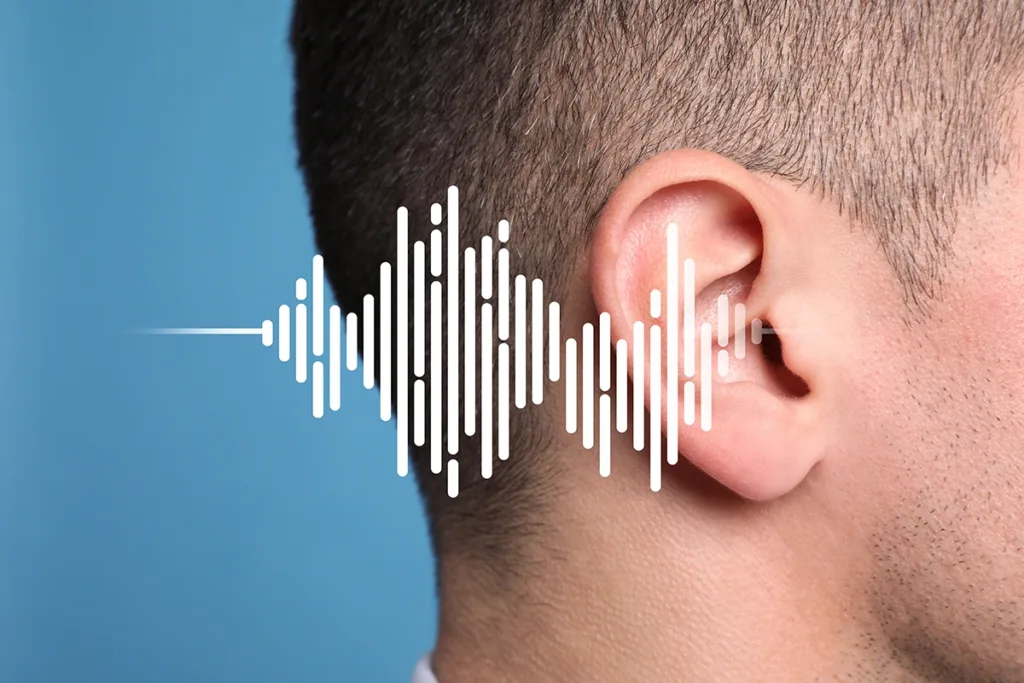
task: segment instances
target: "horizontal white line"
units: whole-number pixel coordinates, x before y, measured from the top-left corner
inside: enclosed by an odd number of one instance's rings
[[[155,329],[146,329],[137,331],[138,334],[173,335],[262,335],[262,328],[157,328]]]

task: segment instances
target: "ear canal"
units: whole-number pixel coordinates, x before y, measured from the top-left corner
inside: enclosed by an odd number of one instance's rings
[[[792,371],[785,365],[782,339],[768,321],[764,321],[762,328],[762,337],[758,347],[769,367],[771,373],[781,394],[792,398],[799,398],[807,395],[809,388],[806,382]]]
[[[784,367],[782,351],[782,343],[778,336],[774,333],[774,329],[769,323],[765,323],[762,329],[763,336],[760,345],[763,354],[766,360],[774,367]]]

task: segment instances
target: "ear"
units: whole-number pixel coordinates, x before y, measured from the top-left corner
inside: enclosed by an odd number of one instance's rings
[[[824,445],[816,387],[818,354],[813,354],[813,340],[797,339],[793,289],[800,263],[785,261],[800,252],[795,230],[788,230],[784,198],[744,168],[715,154],[693,150],[673,150],[648,160],[631,172],[614,192],[600,218],[591,256],[591,285],[598,312],[609,313],[613,338],[634,341],[634,325],[639,320],[647,331],[658,325],[662,342],[660,377],[650,377],[650,367],[629,369],[633,381],[644,371],[648,411],[653,390],[658,390],[669,463],[674,464],[679,454],[740,496],[761,501],[782,496],[797,486],[823,455]],[[676,225],[677,296],[667,296],[670,262],[667,236],[669,223]],[[685,260],[694,260],[692,326],[686,324]],[[667,340],[677,338],[678,368],[671,376]],[[660,290],[660,315],[652,315],[652,290]],[[693,376],[687,376],[687,341],[693,345]],[[709,424],[703,404],[708,392],[714,410]],[[668,404],[672,382],[679,398],[674,412]],[[710,353],[702,352],[702,331],[711,336]],[[727,367],[716,367],[723,348],[728,349]],[[757,320],[763,321],[765,336],[757,343]],[[686,395],[692,391],[694,411],[686,410]],[[701,372],[706,361],[715,370]]]

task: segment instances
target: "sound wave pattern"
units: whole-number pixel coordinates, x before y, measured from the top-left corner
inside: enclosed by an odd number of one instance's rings
[[[459,495],[459,462],[443,455],[457,455],[461,433],[473,438],[479,423],[482,477],[493,476],[495,435],[498,461],[508,460],[510,409],[542,404],[546,382],[565,382],[565,431],[580,438],[584,449],[597,450],[599,473],[607,478],[611,471],[611,432],[632,432],[632,446],[638,453],[649,447],[651,490],[661,490],[662,400],[667,410],[665,458],[670,466],[678,462],[679,381],[664,381],[679,376],[679,227],[672,222],[666,227],[667,279],[664,289],[650,292],[651,325],[635,321],[631,337],[612,341],[610,314],[600,313],[597,325],[584,323],[580,342],[570,337],[563,341],[560,304],[546,299],[542,280],[510,274],[510,224],[499,220],[496,239],[489,235],[460,252],[458,188],[448,188],[447,211],[438,203],[432,204],[430,242],[416,241],[411,245],[411,283],[408,209],[397,209],[396,265],[381,263],[378,294],[364,296],[361,314],[351,310],[344,318],[337,304],[325,308],[323,257],[314,255],[310,280],[296,279],[294,307],[282,303],[277,312],[277,356],[282,363],[294,363],[295,381],[311,386],[312,416],[323,419],[326,409],[341,410],[342,365],[349,372],[358,371],[360,326],[362,330],[362,382],[365,389],[380,388],[380,420],[390,421],[395,404],[397,475],[407,476],[410,441],[421,447],[429,444],[431,473],[441,474],[446,464],[449,496]],[[697,426],[695,378],[700,380],[699,429],[712,429],[713,372],[727,376],[731,348],[737,359],[745,357],[746,313],[743,303],[732,306],[724,293],[718,298],[717,336],[706,321],[696,333],[694,260],[685,259],[682,270],[683,421],[686,426]],[[147,331],[157,334],[260,336],[264,347],[275,346],[275,323],[269,318],[258,328],[164,328]],[[757,346],[770,331],[756,318],[750,321],[751,343]],[[447,344],[443,344],[442,312],[447,308]],[[633,370],[630,396],[627,372],[631,357]],[[465,332],[460,359],[460,322]],[[649,412],[644,404],[647,391],[651,394]],[[700,347],[700,368],[696,367],[697,343]],[[441,364],[447,352],[447,377]],[[438,228],[447,214],[446,231]],[[413,420],[410,426],[410,382]],[[396,394],[392,401],[392,369]],[[645,432],[645,419],[649,417],[649,436]],[[446,407],[442,389],[448,387]],[[736,333],[730,336],[730,317]],[[447,268],[447,283],[440,278]]]

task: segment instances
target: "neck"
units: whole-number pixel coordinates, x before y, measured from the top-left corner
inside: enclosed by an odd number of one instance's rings
[[[678,504],[648,491],[616,492],[617,501],[610,505],[608,485],[602,486],[600,506],[578,492],[568,499],[559,519],[582,521],[560,525],[543,544],[560,552],[527,564],[511,578],[484,581],[469,562],[443,561],[439,637],[432,662],[440,683],[505,682],[641,681],[801,683],[805,681],[862,680],[864,671],[886,671],[871,681],[915,681],[885,654],[884,641],[854,604],[865,599],[853,578],[835,569],[854,564],[835,560],[830,549],[821,549],[816,557],[806,557],[815,539],[797,539],[780,534],[758,510],[746,504],[701,501],[715,519],[682,519]],[[654,520],[639,528],[630,519]]]

